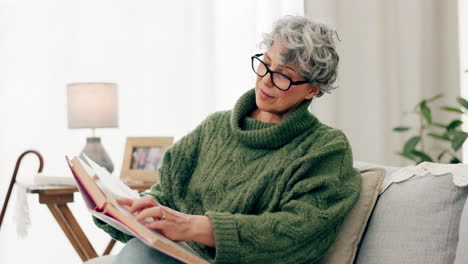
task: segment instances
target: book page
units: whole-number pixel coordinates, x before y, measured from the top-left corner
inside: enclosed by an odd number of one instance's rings
[[[136,199],[140,198],[138,191],[134,190],[130,188],[118,178],[108,172],[104,167],[100,166],[91,159],[84,154],[82,155],[86,158],[86,163],[90,164],[91,167],[89,169],[93,171],[97,178],[96,182],[101,189],[105,192],[107,197],[111,201],[115,201],[115,199],[120,198]],[[81,163],[85,163],[84,161]]]
[[[89,209],[92,215],[104,222],[110,225],[120,231],[128,235],[135,236],[135,234],[129,229],[124,225],[112,217],[109,216],[103,213],[95,211],[96,210]]]
[[[136,237],[148,246],[154,248],[153,240],[144,237],[136,233],[130,229],[124,224],[110,216],[109,216],[104,213],[98,212],[94,210],[89,210],[91,214],[99,219],[115,228],[120,231],[128,235]],[[166,243],[170,243],[173,247],[177,247],[181,251],[187,252],[189,254],[195,254],[195,256],[200,257],[197,253],[186,244],[184,246],[184,242],[176,242],[169,239],[165,237],[154,231],[142,226],[142,228],[146,228],[149,232],[153,232],[155,236],[158,236],[158,239],[164,239]]]
[[[121,206],[117,206],[114,210],[110,208],[107,212],[109,214],[123,225],[130,231],[132,235],[138,238],[150,247],[154,248],[157,244],[159,247],[164,246],[169,246],[172,248],[177,248],[181,252],[186,252],[193,256],[193,253],[189,251],[176,242],[169,239],[164,236],[157,231],[149,228],[137,220],[135,216]],[[109,207],[113,207],[110,204]]]

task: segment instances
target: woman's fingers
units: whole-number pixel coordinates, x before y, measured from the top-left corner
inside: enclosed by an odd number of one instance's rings
[[[166,237],[173,240],[182,241],[192,241],[193,233],[190,228],[193,227],[192,223],[195,223],[190,219],[195,219],[196,216],[185,214],[172,209],[161,205],[157,205],[149,208],[144,209],[136,215],[137,220],[143,223],[147,228],[151,229],[156,230]],[[148,218],[151,217],[155,219],[155,221],[145,222],[144,219]]]
[[[129,210],[132,213],[140,211],[143,209],[150,207],[152,207],[158,205],[158,203],[153,197],[149,196],[145,196],[138,199],[134,200]]]
[[[122,206],[131,206],[134,200],[127,198],[119,198],[115,200],[117,201],[117,203]]]
[[[160,231],[165,229],[165,228],[168,223],[167,221],[152,221],[154,222],[145,223],[145,226],[151,229],[153,229],[160,230]]]
[[[159,206],[154,206],[142,210],[141,212],[136,215],[137,220],[140,221],[144,220],[145,218],[150,217],[158,219],[161,219],[163,215],[163,212],[161,207]]]

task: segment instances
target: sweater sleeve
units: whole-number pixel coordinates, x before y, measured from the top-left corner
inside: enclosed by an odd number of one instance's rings
[[[140,193],[141,196],[150,195],[160,203],[173,209],[178,210],[178,208],[171,197],[177,192],[179,196],[185,189],[185,183],[187,185],[196,163],[196,158],[198,154],[200,143],[199,143],[204,125],[210,119],[207,119],[190,133],[178,141],[165,152],[162,164],[159,170],[159,183],[152,186],[149,191]],[[93,220],[98,227],[102,229],[115,239],[125,243],[133,237],[125,234],[106,223],[94,217]]]
[[[344,143],[328,146],[327,150],[304,157],[292,163],[288,170],[290,174],[281,194],[280,203],[276,211],[255,215],[232,214],[224,212],[215,212],[211,211],[206,213],[212,222],[216,245],[216,254],[215,263],[316,263],[325,253],[335,240],[339,229],[345,217],[359,198],[360,188],[360,173],[352,167],[352,152],[346,141]]]
[[[204,129],[207,123],[213,121],[213,115],[211,115],[190,133],[183,137],[165,152],[162,164],[159,170],[159,183],[153,186],[148,192],[142,193],[144,195],[150,195],[160,203],[175,210],[180,210],[180,204],[177,204],[172,197],[184,197],[186,193],[188,184],[196,167],[201,145]]]

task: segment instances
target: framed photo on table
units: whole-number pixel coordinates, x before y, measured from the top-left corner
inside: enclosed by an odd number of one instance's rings
[[[159,181],[158,170],[161,165],[165,151],[173,144],[173,137],[127,137],[121,172],[121,179],[126,182],[148,182],[155,183]]]

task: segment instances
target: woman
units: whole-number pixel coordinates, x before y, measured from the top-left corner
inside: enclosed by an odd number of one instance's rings
[[[342,131],[323,125],[308,110],[311,99],[330,91],[336,78],[338,59],[334,43],[335,32],[327,27],[310,21],[302,17],[287,16],[277,22],[272,33],[265,36],[263,43],[266,47],[266,53],[252,56],[252,67],[257,76],[255,88],[245,93],[237,102],[232,111],[218,112],[211,115],[192,132],[173,145],[165,154],[160,171],[160,182],[140,199],[118,201],[123,205],[127,205],[140,221],[151,216],[155,221],[145,225],[174,240],[186,241],[191,248],[204,258],[215,263],[314,263],[321,258],[333,242],[344,219],[359,197],[360,187],[360,175],[352,166],[352,150]],[[132,239],[117,257],[116,263],[135,261],[141,263],[178,263],[166,262],[170,258],[144,246],[137,239]],[[96,221],[105,230],[118,240],[127,241],[130,237]]]

